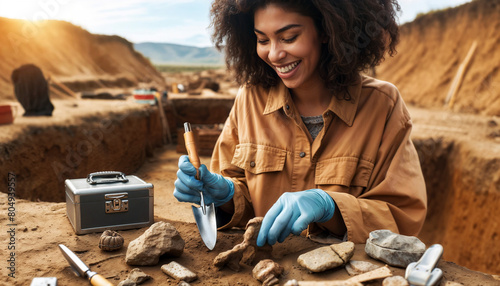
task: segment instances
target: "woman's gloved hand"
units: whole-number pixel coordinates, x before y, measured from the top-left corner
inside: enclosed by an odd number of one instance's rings
[[[262,223],[257,240],[257,245],[261,248],[266,242],[272,246],[276,241],[283,242],[287,236],[291,233],[298,235],[312,222],[325,222],[331,219],[334,215],[335,205],[334,201],[325,191],[318,189],[311,189],[306,191],[294,192],[287,192],[281,195],[277,201],[269,210],[265,216]]]
[[[202,191],[204,195],[204,200],[207,205],[213,202],[217,207],[222,205],[231,200],[234,194],[234,185],[232,181],[221,176],[210,172],[204,164],[201,165],[199,169],[200,180],[195,179],[196,169],[191,163],[187,155],[183,155],[179,159],[177,175],[177,179],[174,184],[175,184],[174,196],[181,202],[190,202],[200,204],[200,191]]]

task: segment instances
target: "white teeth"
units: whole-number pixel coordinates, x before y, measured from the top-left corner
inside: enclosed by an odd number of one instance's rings
[[[291,64],[283,67],[276,67],[277,70],[281,73],[287,73],[294,69],[299,63],[300,62],[295,62]]]

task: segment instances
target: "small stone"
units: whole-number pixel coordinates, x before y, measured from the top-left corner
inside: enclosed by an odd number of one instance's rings
[[[365,273],[376,269],[380,267],[379,266],[369,262],[363,261],[350,260],[348,264],[346,264],[345,268],[349,275],[353,276]]]
[[[266,259],[259,261],[252,271],[253,277],[263,283],[262,285],[265,286],[277,285],[279,282],[278,276],[282,275],[284,268],[277,263],[270,259]]]
[[[148,275],[138,268],[135,268],[130,272],[126,280],[123,281],[119,283],[119,286],[134,286],[139,285],[152,278]]]
[[[122,281],[117,285],[119,286],[137,286],[137,284],[132,281],[131,280],[127,278],[126,280]]]
[[[427,246],[417,238],[412,236],[407,236],[393,233],[389,230],[377,230],[371,232],[365,246],[366,253],[371,257],[382,261],[392,266],[406,268],[409,263],[418,261],[425,251]]]
[[[297,260],[300,265],[313,272],[320,272],[340,266],[344,264],[344,262],[333,250],[330,246],[324,246],[300,255]]]
[[[409,286],[409,284],[407,280],[404,277],[400,276],[391,276],[393,277],[388,277],[383,280],[382,285],[383,286]]]
[[[355,243],[348,241],[342,243],[329,245],[344,262],[345,265],[350,259],[351,259],[354,254]]]
[[[158,263],[160,256],[165,255],[172,257],[179,257],[183,252],[185,243],[175,227],[168,223],[161,221],[156,223],[155,223],[139,237],[129,243],[125,259],[127,264],[132,265],[155,265]]]
[[[178,286],[192,286],[190,284],[184,281],[180,281],[177,285]]]
[[[173,261],[168,264],[162,265],[161,269],[164,273],[178,280],[182,280],[187,282],[191,282],[197,279],[197,274],[186,268],[178,263],[174,261]]]
[[[135,269],[132,269],[128,276],[128,278],[138,284],[141,284],[150,279],[151,279],[151,276],[148,275],[138,268],[133,268]]]

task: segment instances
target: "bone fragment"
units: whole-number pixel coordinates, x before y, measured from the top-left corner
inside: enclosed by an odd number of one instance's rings
[[[262,223],[263,217],[257,217],[250,220],[249,221],[246,226],[246,230],[243,236],[244,241],[233,247],[233,249],[220,253],[214,260],[213,264],[220,270],[227,265],[231,269],[235,271],[239,271],[240,267],[239,265],[242,260],[243,256],[246,251],[246,257],[251,257],[252,259],[247,259],[243,262],[247,264],[252,262],[247,260],[253,260],[253,255],[247,253],[250,252],[254,252],[256,248],[256,242],[259,231]]]

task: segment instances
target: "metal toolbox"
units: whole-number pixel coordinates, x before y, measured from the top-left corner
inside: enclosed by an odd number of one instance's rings
[[[153,184],[145,182],[136,176],[127,176],[120,172],[99,172],[89,174],[87,178],[77,179],[65,179],[66,207],[68,218],[77,234],[83,234],[102,231],[109,229],[113,230],[139,228],[151,225],[154,220],[154,188]]]

